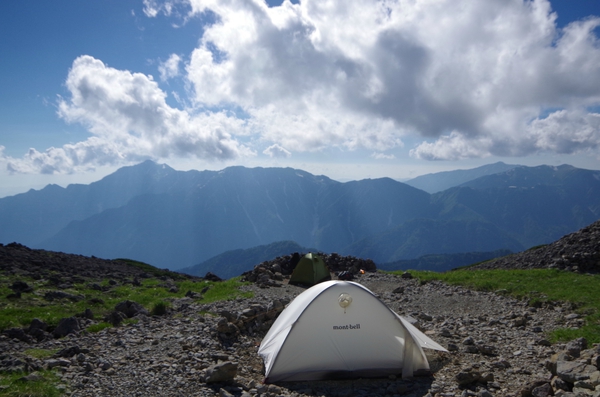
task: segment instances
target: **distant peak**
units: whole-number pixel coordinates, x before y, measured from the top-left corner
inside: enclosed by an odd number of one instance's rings
[[[133,169],[154,170],[174,170],[173,168],[168,165],[163,163],[161,164],[158,163],[153,160],[146,160],[142,162],[128,167],[122,167],[125,168]]]

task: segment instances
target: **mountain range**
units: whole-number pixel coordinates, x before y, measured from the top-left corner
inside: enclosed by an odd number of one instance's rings
[[[501,161],[496,163],[487,165],[471,169],[447,171],[422,175],[404,182],[409,185],[425,191],[432,194],[451,188],[484,176],[492,175],[504,172],[520,166],[506,164]]]
[[[418,258],[424,255],[487,252],[503,249],[517,252],[536,245],[548,243],[590,224],[600,218],[600,171],[579,169],[568,165],[528,167],[498,163],[473,169],[428,176],[428,190],[444,189],[432,194],[410,185],[415,180],[402,183],[389,178],[368,179],[343,183],[293,168],[257,168],[231,167],[218,171],[177,171],[166,165],[149,161],[122,169],[88,185],[70,185],[64,188],[55,185],[0,199],[0,243],[17,242],[31,247],[108,258],[130,258],[173,270],[196,265],[231,250],[247,249],[276,242],[291,241],[302,247],[372,259],[378,264]],[[459,184],[444,188],[450,179]]]

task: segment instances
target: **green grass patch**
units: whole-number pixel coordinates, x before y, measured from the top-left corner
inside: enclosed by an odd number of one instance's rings
[[[42,379],[34,381],[29,381],[19,380],[26,375],[25,374],[19,373],[0,373],[0,396],[11,397],[57,397],[63,394],[59,387],[57,387],[60,381],[59,377],[52,371],[40,371],[35,373],[42,377]]]
[[[547,302],[571,302],[577,306],[577,312],[585,316],[586,325],[578,329],[562,329],[552,332],[549,336],[554,341],[565,341],[580,337],[586,337],[589,343],[595,343],[600,342],[600,275],[580,274],[552,269],[510,270],[476,270],[462,269],[444,273],[439,273],[427,271],[410,271],[413,275],[423,282],[434,280],[439,280],[452,285],[462,285],[475,290],[488,291],[502,291],[520,299],[528,299],[531,305],[538,305]],[[395,274],[400,274],[403,272],[391,272]]]
[[[113,310],[116,304],[125,300],[135,301],[145,307],[148,311],[161,310],[161,305],[170,305],[170,300],[177,298],[183,298],[188,291],[194,292],[203,297],[199,302],[206,303],[217,301],[252,297],[251,293],[241,291],[239,287],[243,285],[238,278],[220,282],[213,282],[197,279],[183,278],[169,282],[154,278],[143,279],[140,285],[136,286],[129,284],[113,286],[107,291],[102,291],[91,287],[94,283],[103,286],[108,286],[108,279],[98,280],[90,280],[80,284],[75,284],[71,288],[60,290],[44,281],[25,278],[19,278],[35,288],[32,293],[23,293],[21,299],[9,299],[5,297],[13,291],[8,287],[16,280],[16,276],[8,275],[3,275],[0,279],[0,313],[0,331],[11,327],[27,327],[33,319],[37,318],[45,322],[51,327],[56,326],[61,319],[82,313],[88,308],[92,310],[96,321],[101,321],[107,313]],[[47,300],[43,297],[50,291],[60,291],[74,296],[78,296],[80,300],[63,299]],[[88,332],[97,332],[107,327],[107,323],[100,322],[88,328]],[[174,284],[177,288],[177,292],[170,292],[169,290]]]
[[[197,283],[203,287],[192,291],[200,293],[205,287],[209,287],[207,291],[203,294],[202,303],[209,303],[217,301],[230,300],[241,298],[251,298],[254,294],[250,292],[242,292],[239,288],[243,283],[239,281],[239,277],[221,282],[211,282],[205,281],[202,283]]]
[[[87,331],[91,333],[96,333],[101,331],[104,329],[112,327],[112,324],[105,322],[98,322],[100,323],[92,324],[86,328]]]
[[[125,325],[131,325],[136,324],[140,321],[139,320],[138,318],[129,318],[124,320],[123,320],[122,324]]]
[[[170,305],[166,302],[162,301],[155,303],[151,310],[151,314],[153,315],[162,316],[166,314],[168,309]]]
[[[25,354],[32,357],[40,359],[43,359],[48,358],[54,355],[55,353],[59,351],[59,349],[44,349],[32,348],[24,351]]]

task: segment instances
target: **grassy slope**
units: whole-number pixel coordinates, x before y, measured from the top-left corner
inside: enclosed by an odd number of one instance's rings
[[[9,299],[5,298],[13,291],[8,287],[17,279],[9,276],[3,276],[0,282],[0,309],[2,313],[0,317],[0,331],[12,327],[25,327],[29,325],[32,319],[37,318],[47,323],[51,326],[56,326],[62,318],[71,316],[84,312],[86,308],[90,308],[94,314],[96,319],[101,318],[113,310],[116,304],[122,301],[127,300],[138,302],[150,311],[157,305],[167,303],[171,299],[184,297],[187,292],[191,291],[200,294],[203,289],[208,288],[199,302],[204,303],[220,300],[233,299],[243,294],[237,289],[241,284],[238,279],[231,279],[227,281],[217,283],[204,280],[190,280],[183,278],[173,282],[178,288],[178,292],[170,292],[163,281],[156,278],[143,279],[140,286],[134,286],[130,284],[115,286],[104,292],[91,288],[91,284],[95,283],[101,286],[109,286],[108,278],[104,280],[87,281],[81,284],[74,284],[72,288],[65,289],[60,291],[82,298],[77,301],[66,299],[50,301],[44,300],[45,292],[58,290],[53,286],[49,285],[46,280],[18,279],[25,281],[35,289],[32,293],[23,293],[21,299]]]
[[[463,269],[445,273],[439,273],[424,271],[410,272],[424,283],[430,280],[439,280],[454,285],[462,285],[476,290],[489,291],[502,291],[510,294],[520,299],[528,299],[532,305],[548,302],[571,302],[577,307],[576,311],[584,316],[587,324],[579,329],[560,329],[553,332],[549,335],[552,341],[565,341],[584,336],[591,343],[600,342],[600,275],[580,274],[550,269],[518,270],[475,270]],[[398,274],[403,272],[394,272]]]
[[[34,288],[33,293],[24,293],[21,299],[9,299],[5,298],[13,291],[8,288],[16,280],[16,276],[0,275],[0,331],[12,327],[27,327],[33,318],[40,319],[55,327],[61,318],[72,316],[90,308],[98,321],[115,308],[116,304],[127,299],[140,303],[151,312],[159,307],[168,307],[172,298],[182,298],[189,290],[201,294],[201,298],[194,300],[199,303],[206,303],[223,300],[235,299],[239,297],[250,297],[251,293],[244,293],[239,290],[241,283],[238,278],[222,282],[212,282],[200,279],[196,280],[180,279],[171,273],[167,276],[177,278],[174,283],[178,288],[178,292],[170,292],[163,281],[156,278],[149,278],[142,281],[140,286],[124,285],[111,287],[109,291],[105,292],[90,288],[91,281],[81,284],[76,284],[71,288],[60,291],[83,297],[80,301],[72,301],[68,299],[55,300],[50,302],[44,299],[45,292],[57,289],[43,280],[36,280],[18,277]],[[27,374],[21,373],[13,374],[0,372],[0,396],[32,396],[37,397],[58,396],[63,394],[59,386],[60,379],[53,370],[40,372],[41,380],[30,382],[18,380]],[[24,352],[32,357],[45,358],[57,352],[34,348]],[[142,263],[130,261],[132,265],[144,268],[147,272],[156,276],[168,275],[165,272]],[[111,325],[107,323],[97,322],[88,328],[86,332],[96,332]],[[108,279],[92,281],[102,286],[109,286]],[[94,299],[101,299],[103,303],[90,303]]]

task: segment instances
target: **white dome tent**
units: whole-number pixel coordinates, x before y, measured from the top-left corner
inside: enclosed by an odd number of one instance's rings
[[[265,363],[265,382],[291,381],[354,377],[373,377],[402,374],[403,378],[412,377],[416,370],[429,370],[429,365],[422,348],[447,351],[416,328],[405,319],[394,312],[365,287],[355,282],[333,280],[318,284],[298,295],[278,317],[263,340],[258,351]]]

